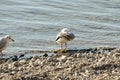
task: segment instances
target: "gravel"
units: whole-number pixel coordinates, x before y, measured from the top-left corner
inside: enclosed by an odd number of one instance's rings
[[[86,53],[85,49],[83,53],[78,51],[77,52],[71,51],[73,52],[67,51],[63,51],[56,53],[58,52],[54,53],[57,55],[51,56],[37,56],[39,55],[34,56],[31,58],[26,58],[14,60],[10,59],[0,59],[0,80],[120,80],[120,49],[118,48],[112,49],[112,50],[104,48],[95,48],[88,51]],[[71,54],[68,56],[69,52]],[[100,53],[97,51],[101,51]]]

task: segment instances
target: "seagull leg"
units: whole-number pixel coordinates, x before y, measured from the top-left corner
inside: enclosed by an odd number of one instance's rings
[[[61,45],[61,50],[62,48],[62,43]]]
[[[0,51],[0,57],[4,56],[3,55],[2,51]]]
[[[67,43],[65,43],[65,51],[67,48]]]

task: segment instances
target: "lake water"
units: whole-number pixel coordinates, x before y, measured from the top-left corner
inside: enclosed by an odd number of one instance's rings
[[[10,44],[9,46],[3,53],[9,54],[19,52],[17,51],[30,50],[55,50],[60,48],[60,46],[59,45],[55,43],[55,39],[56,35],[61,29],[65,27],[70,28],[70,29],[76,36],[76,38],[72,41],[68,43],[68,49],[75,49],[90,48],[98,46],[102,46],[119,47],[120,45],[120,0],[0,0],[0,35],[1,37],[7,34],[9,34],[14,38],[15,42]]]

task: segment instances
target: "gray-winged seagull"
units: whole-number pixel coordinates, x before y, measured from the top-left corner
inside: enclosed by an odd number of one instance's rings
[[[56,42],[61,45],[61,49],[62,49],[62,45],[65,44],[65,50],[67,47],[67,42],[72,40],[76,37],[75,36],[74,34],[70,32],[68,28],[63,28],[60,33],[57,34],[56,38]]]
[[[6,37],[0,38],[0,51],[1,55],[0,53],[1,57],[3,55],[2,51],[6,49],[9,44],[10,41],[14,41],[11,37],[10,35],[9,35],[4,36]]]

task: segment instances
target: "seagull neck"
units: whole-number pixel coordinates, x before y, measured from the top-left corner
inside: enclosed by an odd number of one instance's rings
[[[6,39],[7,44],[9,44],[10,40],[11,39]]]

